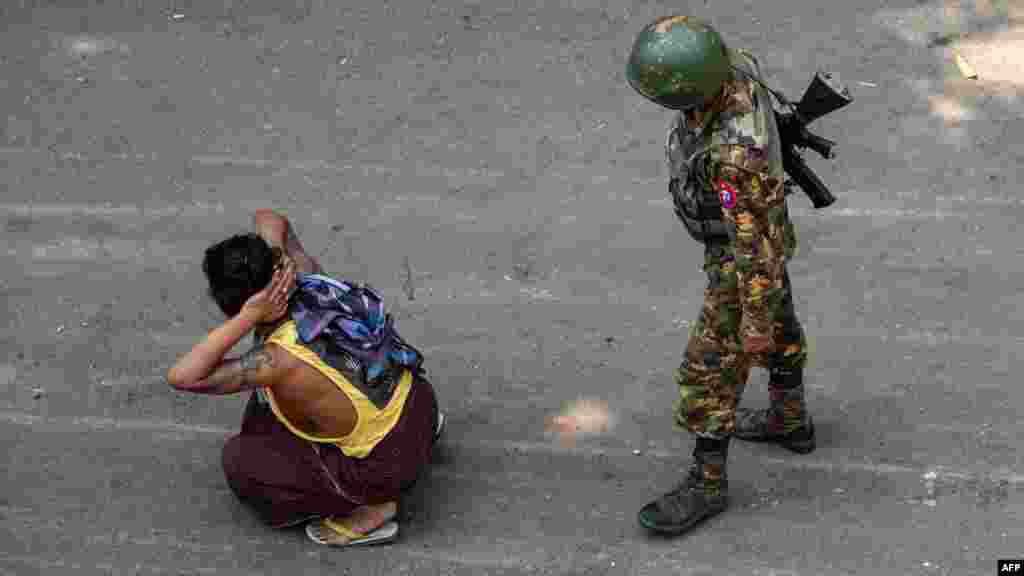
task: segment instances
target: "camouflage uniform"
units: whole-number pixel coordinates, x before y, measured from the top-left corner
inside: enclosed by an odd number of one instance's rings
[[[675,414],[676,424],[704,438],[730,437],[736,426],[736,407],[753,365],[772,369],[773,377],[800,372],[806,362],[805,339],[794,309],[786,263],[796,252],[797,240],[785,203],[786,190],[777,128],[769,94],[763,87],[739,73],[725,85],[724,99],[717,103],[717,124],[701,143],[698,126],[688,125],[685,113],[679,113],[671,125],[666,149],[674,178],[694,149],[706,152],[699,164],[701,193],[718,195],[724,232],[706,239],[704,271],[709,276],[700,315],[690,334],[683,362],[675,374],[682,393]],[[790,393],[791,397],[772,404],[783,406],[782,414],[769,414],[768,425],[782,432],[800,428],[805,417],[802,394]],[[742,349],[745,338],[768,338],[774,345],[767,353],[749,354]],[[744,51],[729,51],[736,65],[760,77],[756,60]],[[673,189],[678,212],[686,201]],[[772,389],[772,395],[787,394],[786,389]]]
[[[797,249],[796,235],[786,208],[786,187],[780,137],[772,100],[754,57],[747,52],[730,50],[715,29],[700,19],[679,15],[659,18],[643,29],[635,39],[626,68],[626,78],[633,90],[661,107],[682,111],[671,125],[666,147],[670,169],[669,189],[678,216],[691,236],[706,246],[704,269],[709,277],[700,316],[693,328],[677,378],[681,393],[675,414],[675,423],[697,435],[692,459],[681,482],[669,492],[644,506],[637,517],[641,525],[656,532],[675,534],[689,530],[699,522],[724,511],[728,505],[728,450],[731,438],[774,441],[800,454],[814,449],[813,426],[804,408],[802,377],[806,358],[803,332],[795,315],[786,265]],[[752,366],[769,367],[772,404],[767,410],[739,413],[737,405]]]

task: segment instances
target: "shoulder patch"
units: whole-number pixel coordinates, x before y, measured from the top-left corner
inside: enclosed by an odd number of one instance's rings
[[[720,200],[723,208],[728,209],[733,209],[736,205],[736,190],[729,183],[724,180],[719,180],[718,184]]]

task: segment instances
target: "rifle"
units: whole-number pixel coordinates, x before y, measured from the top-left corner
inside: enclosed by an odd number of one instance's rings
[[[784,169],[794,183],[804,191],[816,209],[824,208],[834,203],[836,199],[824,184],[804,161],[798,149],[810,148],[827,160],[835,157],[833,148],[837,143],[812,133],[807,129],[807,125],[817,119],[850,104],[853,100],[847,89],[828,72],[818,72],[813,79],[799,102],[794,105],[775,91],[771,91],[783,106],[791,109],[786,112],[775,111],[780,138]]]

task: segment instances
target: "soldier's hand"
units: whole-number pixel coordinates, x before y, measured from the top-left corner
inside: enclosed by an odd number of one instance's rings
[[[744,338],[743,345],[744,351],[748,354],[762,354],[770,351],[772,343],[770,338],[767,336],[748,336]]]

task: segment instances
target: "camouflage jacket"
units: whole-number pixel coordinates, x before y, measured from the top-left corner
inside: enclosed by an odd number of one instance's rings
[[[794,255],[797,243],[794,229],[786,209],[784,177],[779,136],[770,95],[764,87],[738,73],[728,84],[716,122],[704,142],[697,142],[702,127],[688,126],[684,113],[677,114],[670,129],[667,147],[670,172],[675,177],[685,170],[698,181],[693,191],[706,199],[710,196],[715,202],[714,214],[720,217],[728,234],[726,254],[735,257],[742,317],[740,336],[773,336],[772,319],[783,298],[783,280],[786,261]],[[753,56],[744,51],[731,51],[734,64],[761,79],[759,67]]]

